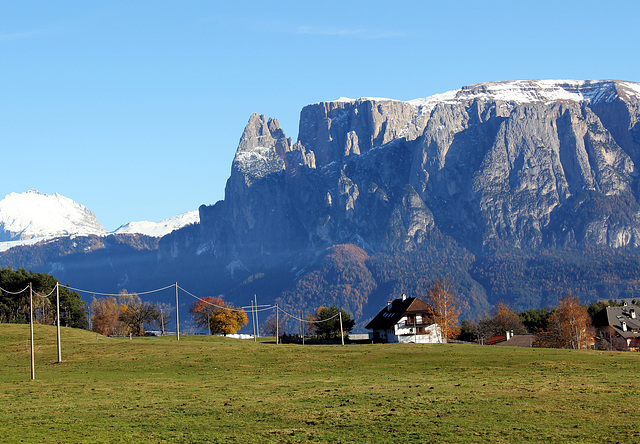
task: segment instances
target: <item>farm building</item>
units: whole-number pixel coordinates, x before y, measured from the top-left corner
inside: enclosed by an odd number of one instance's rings
[[[636,305],[625,305],[616,307],[608,306],[596,314],[594,317],[593,323],[596,330],[596,339],[599,344],[603,344],[609,349],[626,349],[634,351],[640,350],[640,307]]]
[[[403,294],[402,298],[393,300],[371,320],[366,327],[370,331],[369,336],[371,340],[378,342],[401,343],[443,343],[440,327],[433,322],[432,307],[420,299],[415,297],[409,298]]]

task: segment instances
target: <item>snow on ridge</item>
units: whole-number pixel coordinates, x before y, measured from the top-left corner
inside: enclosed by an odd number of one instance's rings
[[[438,103],[446,103],[451,104],[478,99],[489,101],[496,101],[509,102],[517,104],[540,102],[546,103],[558,101],[589,101],[596,103],[602,100],[610,100],[617,96],[616,87],[621,89],[627,94],[640,98],[640,83],[626,81],[604,80],[577,80],[542,79],[538,80],[519,80],[490,82],[476,84],[422,98],[405,101],[413,106],[431,109]],[[317,102],[316,104],[327,103],[357,103],[365,101],[401,101],[393,99],[374,97],[363,97],[356,99],[341,97],[334,101]]]
[[[252,159],[258,158],[263,159],[268,159],[271,153],[272,149],[267,147],[257,146],[247,150],[237,151],[234,157],[234,162],[242,163]]]
[[[558,101],[590,101],[596,103],[602,100],[610,100],[617,96],[616,87],[622,88],[625,92],[640,98],[640,84],[632,82],[607,80],[573,80],[544,79],[540,80],[524,80],[489,82],[467,86],[444,93],[409,101],[411,105],[432,108],[438,103],[454,103],[479,99],[489,101],[500,101],[518,104],[540,102],[546,103]]]
[[[23,193],[11,193],[0,201],[0,240],[9,241],[18,241],[39,238],[51,238],[72,235],[101,235],[108,231],[99,224],[93,212],[72,200],[57,193],[49,195],[33,190]]]
[[[311,104],[312,105],[317,105],[327,103],[357,103],[367,101],[377,102],[384,101],[388,101],[401,102],[401,100],[394,99],[381,97],[361,97],[356,99],[344,97],[340,97],[335,100],[322,101]]]
[[[141,234],[153,237],[162,237],[178,229],[191,224],[199,223],[199,212],[195,210],[156,222],[144,221],[134,222],[130,222],[121,226],[109,234],[121,234],[125,233],[130,234]]]
[[[260,178],[273,173],[277,173],[284,168],[284,160],[276,153],[275,149],[261,146],[257,146],[248,150],[237,151],[233,163],[233,168],[245,175],[255,178]]]

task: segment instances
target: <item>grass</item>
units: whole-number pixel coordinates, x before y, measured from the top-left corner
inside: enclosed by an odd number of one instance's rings
[[[62,329],[63,363],[57,363],[55,327],[36,325],[36,381],[30,381],[30,357],[27,342],[29,326],[0,324],[0,442],[226,442],[505,442],[640,442],[639,414],[635,407],[640,391],[640,354],[632,353],[531,349],[462,345],[356,345],[340,346],[280,345],[207,336],[182,336],[179,342],[172,338],[110,339],[80,330]]]

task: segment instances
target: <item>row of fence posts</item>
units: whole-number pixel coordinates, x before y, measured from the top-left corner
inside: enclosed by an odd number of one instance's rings
[[[33,294],[32,283],[29,283],[30,299],[30,343],[31,365],[31,379],[35,381],[35,366],[33,314]],[[56,283],[56,313],[57,347],[58,363],[62,362],[60,327],[59,283]],[[259,332],[257,296],[254,293],[254,298],[251,302],[254,339],[256,342]],[[178,284],[176,281],[175,286],[176,312],[176,340],[180,341],[179,318]],[[279,310],[277,302],[276,304],[276,344],[280,344],[279,337]],[[342,345],[344,345],[344,336],[342,318],[342,313],[339,312]],[[304,312],[301,313],[302,333],[303,346],[304,344],[305,333],[304,328],[305,323],[304,318]]]

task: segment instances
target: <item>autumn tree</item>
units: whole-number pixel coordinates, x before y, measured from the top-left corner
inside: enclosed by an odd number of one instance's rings
[[[514,334],[526,334],[527,332],[521,319],[517,313],[511,309],[509,305],[504,302],[499,302],[496,306],[491,316],[486,317],[479,322],[478,327],[479,334],[487,339],[493,336],[504,334],[513,331]]]
[[[330,307],[322,307],[318,308],[315,314],[310,315],[308,319],[311,323],[310,330],[320,338],[326,339],[339,338],[341,333],[340,314],[342,318],[342,330],[345,334],[352,330],[355,324],[355,320],[351,319],[350,314],[336,306]]]
[[[160,316],[160,311],[157,305],[147,302],[142,302],[138,295],[134,293],[128,293],[125,289],[115,297],[109,297],[98,299],[94,298],[90,306],[92,326],[92,330],[98,333],[109,336],[119,336],[130,334],[137,336],[143,335],[145,325],[154,328],[159,327],[161,319]]]
[[[460,304],[455,292],[452,280],[448,278],[437,279],[432,283],[428,294],[430,302],[433,307],[433,314],[435,323],[441,328],[444,343],[450,338],[456,330],[455,328],[461,311],[459,307]]]
[[[582,349],[587,348],[589,338],[593,336],[591,322],[591,318],[586,308],[580,304],[579,297],[569,294],[560,299],[558,307],[553,312],[549,318],[548,325],[557,346],[565,348],[576,349]]]
[[[160,311],[156,305],[149,302],[133,301],[128,304],[121,305],[119,319],[126,327],[129,332],[130,333],[135,336],[140,336],[144,335],[144,326],[146,325],[153,328],[159,328],[161,321]]]
[[[206,297],[196,302],[194,306],[189,310],[197,326],[209,329],[211,334],[234,334],[248,323],[248,319],[245,311],[241,308],[237,308],[221,299],[222,298]]]
[[[120,321],[120,305],[115,297],[105,297],[107,298],[93,299],[90,305],[92,331],[107,336],[122,334],[124,333]]]

